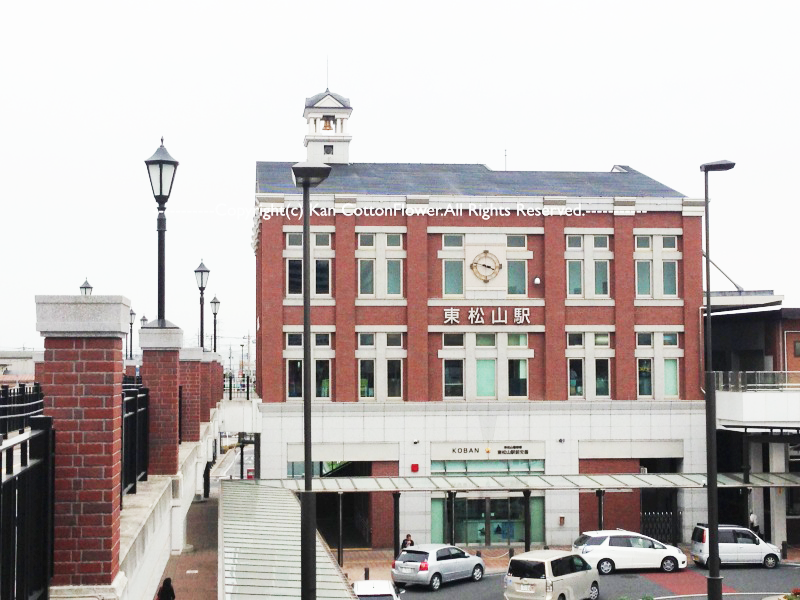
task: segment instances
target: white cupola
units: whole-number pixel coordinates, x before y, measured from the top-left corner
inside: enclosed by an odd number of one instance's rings
[[[308,132],[303,142],[307,148],[307,161],[316,163],[337,164],[349,164],[349,144],[352,138],[347,134],[346,125],[352,111],[349,100],[326,89],[324,92],[306,99],[304,113],[308,126]]]

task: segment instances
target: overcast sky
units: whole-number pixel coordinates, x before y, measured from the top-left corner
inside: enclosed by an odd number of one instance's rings
[[[180,164],[167,210],[167,318],[184,329],[188,346],[197,336],[200,309],[193,271],[202,259],[211,271],[206,300],[218,295],[220,350],[227,359],[229,343],[239,355],[243,336],[255,333],[255,259],[250,245],[256,161],[304,161],[304,99],[329,88],[351,100],[352,162],[482,163],[494,169],[519,170],[608,171],[615,164],[626,164],[693,198],[704,197],[700,164],[727,158],[738,163],[732,172],[712,174],[712,258],[745,289],[771,289],[786,296],[785,306],[800,306],[796,229],[800,214],[796,176],[800,130],[798,78],[800,2],[429,2],[3,2],[0,6],[0,266],[0,350],[43,346],[35,327],[35,294],[76,294],[87,276],[96,294],[126,295],[138,316],[156,317],[157,283],[156,209],[143,162],[158,148],[160,136]],[[715,272],[714,288],[734,289]],[[206,331],[213,322],[207,307]]]

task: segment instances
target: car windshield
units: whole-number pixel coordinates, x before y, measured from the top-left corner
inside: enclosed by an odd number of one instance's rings
[[[533,579],[545,579],[545,564],[539,561],[535,561],[512,559],[509,564],[508,575],[514,577]]]
[[[409,550],[403,550],[399,556],[397,560],[404,562],[425,562],[428,558],[428,553],[423,551]]]
[[[585,534],[581,534],[573,543],[574,546],[582,546],[586,544],[591,538],[592,537]]]

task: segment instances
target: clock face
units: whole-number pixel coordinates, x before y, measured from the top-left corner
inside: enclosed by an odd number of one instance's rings
[[[487,250],[485,250],[475,257],[470,266],[472,271],[477,278],[485,282],[489,281],[498,275],[502,267],[498,258]]]

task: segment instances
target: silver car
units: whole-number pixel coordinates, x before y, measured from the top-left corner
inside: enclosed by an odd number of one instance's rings
[[[431,590],[438,590],[443,582],[469,578],[475,581],[481,580],[485,570],[485,564],[482,558],[467,553],[459,548],[443,544],[424,544],[405,548],[392,564],[392,579],[399,587],[403,587],[407,584],[417,584],[429,586]]]

